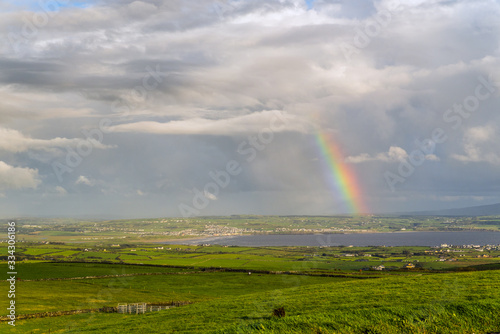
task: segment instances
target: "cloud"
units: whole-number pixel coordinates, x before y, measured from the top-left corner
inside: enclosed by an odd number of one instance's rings
[[[352,163],[356,164],[361,163],[374,161],[389,162],[402,162],[407,160],[409,156],[407,152],[403,149],[395,146],[391,146],[388,152],[383,153],[379,153],[374,156],[368,155],[370,154],[365,153],[355,156],[349,156],[344,160],[348,163]],[[434,161],[440,161],[439,157],[433,154],[429,154],[425,156],[425,160]]]
[[[474,162],[486,162],[495,165],[500,165],[500,155],[497,153],[500,149],[499,141],[500,143],[500,137],[493,125],[487,125],[485,126],[480,126],[467,129],[464,136],[463,143],[463,149],[466,154],[452,154],[452,158],[465,163]]]
[[[76,182],[75,180],[75,185],[79,185],[81,184],[89,186],[93,186],[95,183],[94,181],[84,176],[80,175],[77,180]]]
[[[64,188],[60,186],[56,186],[55,191],[57,194],[63,196],[67,194],[67,192]]]
[[[243,172],[218,194],[212,214],[241,211],[302,213],[308,210],[334,213],[343,208],[338,194],[327,192],[314,135],[318,129],[331,129],[348,162],[354,164],[366,197],[391,210],[393,202],[405,197],[407,206],[423,206],[436,203],[427,195],[462,196],[461,204],[478,195],[489,201],[500,192],[498,177],[499,132],[485,129],[489,124],[499,124],[498,103],[499,87],[493,92],[483,88],[481,94],[491,93],[474,112],[446,114],[457,121],[447,122],[444,114],[473,94],[480,76],[500,78],[499,33],[500,3],[492,0],[470,1],[413,0],[403,2],[379,28],[381,10],[396,0],[366,1],[362,0],[316,1],[310,11],[305,0],[199,1],[158,0],[130,1],[89,1],[87,8],[65,6],[45,24],[38,20],[37,31],[26,36],[26,22],[43,14],[38,5],[19,8],[17,4],[0,4],[0,29],[6,38],[0,45],[0,155],[5,162],[37,171],[45,193],[54,194],[57,185],[69,191],[67,207],[77,209],[88,203],[91,210],[124,210],[142,214],[177,215],[179,199],[210,181],[209,171],[224,170],[226,162],[234,159],[244,167]],[[410,158],[415,138],[430,138],[436,128],[442,128],[449,139],[425,159],[444,162],[420,165],[401,187],[409,192],[387,195],[383,172],[388,169],[396,171],[398,163]],[[68,164],[67,146],[77,150],[85,139],[81,129],[98,129],[100,121],[110,119],[110,131],[102,142],[91,142],[95,149],[80,164],[68,166],[62,182],[54,177],[53,162]],[[274,140],[251,161],[237,152],[238,136],[254,135],[269,128],[276,109],[286,116],[287,122],[279,123]],[[20,211],[41,207],[30,196],[32,187],[18,190]],[[348,60],[341,48],[342,42],[354,45],[356,41],[363,43]],[[58,200],[46,201],[45,211],[62,210]],[[17,47],[9,42],[10,37],[19,38]],[[128,205],[131,197],[137,201],[137,206]],[[156,196],[139,196],[138,190]]]
[[[0,189],[3,190],[13,189],[16,190],[28,188],[35,189],[41,182],[40,178],[39,180],[38,170],[33,169],[29,168],[16,167],[9,165],[2,161],[0,161]]]
[[[110,148],[111,146],[104,145],[100,142],[92,138],[86,139],[81,139],[77,138],[71,139],[57,137],[52,139],[34,139],[26,136],[17,130],[0,127],[0,150],[12,152],[23,152],[29,150],[43,150],[47,151],[54,148],[75,147],[86,142],[96,148],[103,149]]]
[[[302,122],[295,118],[277,111],[263,111],[255,113],[224,119],[218,119],[214,120],[201,118],[195,118],[179,121],[172,121],[164,123],[159,122],[147,121],[111,126],[108,130],[111,132],[140,132],[154,134],[172,134],[195,135],[234,135],[254,133],[258,133],[265,129],[270,129],[274,132],[280,132],[291,131],[304,132],[306,123]]]
[[[429,154],[425,156],[425,159],[429,161],[440,161],[441,159],[437,156],[434,154]]]
[[[59,198],[64,197],[68,194],[67,190],[64,187],[60,186],[56,186],[55,188],[48,186],[50,187],[46,187],[46,189],[44,193],[42,194],[42,198],[46,198],[50,199],[51,198],[55,198],[59,197]]]
[[[348,156],[345,160],[346,162],[355,164],[373,161],[392,162],[398,162],[405,161],[408,157],[407,152],[403,149],[399,147],[395,146],[391,146],[388,152],[384,153],[379,153],[374,156],[368,155],[370,154],[365,153],[355,156]]]
[[[206,190],[204,192],[204,196],[208,199],[213,201],[218,199],[218,197],[214,194]]]

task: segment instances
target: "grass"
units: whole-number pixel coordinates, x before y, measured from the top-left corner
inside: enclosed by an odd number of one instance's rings
[[[50,327],[52,332],[65,333],[269,333],[454,333],[481,333],[500,330],[500,284],[497,271],[467,273],[441,274],[407,277],[389,277],[371,280],[353,280],[310,285],[304,284],[250,293],[246,289],[242,295],[226,295],[216,299],[201,300],[191,305],[165,311],[136,316],[113,314],[91,314],[22,321],[8,333],[46,333]],[[275,318],[270,315],[275,307],[285,307],[286,313],[285,318]]]
[[[180,301],[192,301],[191,305],[143,315],[85,314],[18,321],[16,328],[2,327],[0,332],[13,333],[177,333],[433,333],[471,333],[482,334],[488,331],[500,331],[500,290],[498,250],[483,251],[463,250],[456,253],[424,247],[264,247],[179,246],[171,245],[160,250],[153,244],[134,244],[111,248],[105,245],[87,244],[83,245],[55,244],[40,245],[24,244],[16,249],[18,278],[37,281],[16,281],[16,314],[95,308],[115,306],[119,303]],[[220,272],[202,271],[208,267],[274,271],[292,271],[315,274],[340,272],[347,277],[333,277],[235,272]],[[422,265],[426,270],[378,272],[370,271],[359,272],[360,268],[378,265],[401,267],[409,261]],[[79,263],[33,262],[33,260],[58,256],[65,260],[88,261]],[[46,280],[51,279],[112,275],[116,277],[70,280]],[[281,318],[272,317],[273,309],[285,307],[286,316]],[[1,280],[0,291],[8,292],[8,282]],[[1,298],[0,308],[7,308],[8,299]],[[440,257],[446,259],[455,258],[459,261],[438,261]],[[487,254],[490,258],[475,258],[479,254]],[[438,273],[446,268],[450,273]],[[106,261],[115,263],[99,263],[95,261]],[[23,256],[30,261],[20,261]]]
[[[458,267],[493,265],[500,262],[500,250],[494,250],[486,252],[479,252],[472,250],[458,250],[461,252],[449,252],[422,247],[329,247],[325,248],[305,247],[249,247],[193,246],[171,245],[171,249],[155,250],[158,245],[144,244],[130,245],[126,247],[113,248],[105,246],[62,245],[48,245],[26,244],[15,249],[18,262],[23,258],[29,259],[50,260],[82,261],[99,262],[104,261],[118,263],[145,264],[195,267],[202,268],[207,267],[236,268],[250,270],[296,271],[296,270],[331,271],[357,271],[382,264],[388,267],[402,268],[407,262],[419,262],[422,267],[429,270],[453,270]],[[0,254],[8,255],[6,246],[0,244]],[[438,261],[441,256],[445,260],[455,259],[457,261]],[[479,255],[489,255],[489,258],[475,258]],[[355,255],[347,258],[345,254]],[[373,255],[365,258],[365,254]],[[88,251],[83,250],[88,246]]]
[[[479,333],[486,328],[490,330],[497,330],[500,323],[497,319],[497,315],[500,308],[496,305],[479,302],[465,305],[453,303],[438,306],[434,305],[415,307],[386,307],[368,310],[351,310],[347,313],[338,312],[327,314],[318,314],[307,316],[294,316],[281,319],[269,318],[252,324],[236,325],[214,332],[227,334],[236,333],[378,333],[382,334],[419,333]]]
[[[251,293],[298,286],[320,284],[327,282],[335,282],[348,280],[344,278],[330,278],[305,276],[267,275],[224,272],[220,273],[197,273],[174,275],[135,276],[77,280],[17,282],[16,293],[18,314],[38,313],[48,311],[58,311],[78,309],[97,308],[104,306],[115,306],[119,303],[146,302],[158,302],[176,300],[202,301],[227,296],[237,296]],[[7,291],[7,282],[0,282],[0,291]],[[4,299],[0,301],[0,308],[7,307],[8,300]],[[153,273],[156,268],[149,268]]]
[[[21,263],[16,264],[18,274],[17,277],[26,280],[31,280],[53,278],[66,278],[92,276],[117,275],[140,273],[154,273],[187,271],[188,269],[163,267],[140,266],[116,264],[90,263],[55,263],[51,262],[29,263]]]

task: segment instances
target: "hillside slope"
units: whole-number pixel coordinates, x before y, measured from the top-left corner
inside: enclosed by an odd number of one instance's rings
[[[141,315],[100,314],[84,315],[64,317],[64,323],[59,319],[38,319],[20,324],[11,332],[40,329],[44,332],[50,327],[53,331],[64,324],[72,323],[71,327],[60,327],[58,333],[335,333],[484,333],[500,331],[500,284],[497,271],[476,272],[381,278],[304,286],[300,286],[301,277],[287,277],[283,279],[295,280],[298,287],[232,297],[226,297],[169,310]],[[275,318],[270,315],[275,307],[285,307],[287,317]]]

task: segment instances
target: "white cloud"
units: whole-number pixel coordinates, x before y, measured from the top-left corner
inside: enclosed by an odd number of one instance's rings
[[[453,154],[452,158],[465,163],[472,162],[485,162],[500,166],[500,155],[497,153],[500,149],[500,139],[495,127],[491,125],[484,126],[474,127],[466,130],[463,141],[463,149],[466,154]]]
[[[388,152],[383,153],[379,153],[374,156],[372,156],[366,153],[361,154],[357,156],[350,156],[345,159],[346,162],[351,163],[360,163],[372,161],[393,162],[398,162],[406,160],[408,156],[407,152],[403,149],[399,147],[395,146],[391,146]]]
[[[55,191],[57,194],[63,196],[67,194],[67,192],[64,188],[60,186],[56,186]]]
[[[216,195],[205,190],[204,192],[204,196],[208,199],[212,200],[216,200],[218,199]]]
[[[429,161],[440,161],[440,158],[434,154],[429,154],[425,156],[425,159]]]
[[[66,189],[61,186],[57,186],[54,188],[48,188],[45,193],[42,194],[42,197],[45,198],[51,198],[53,199],[59,197],[63,197],[67,195],[68,194],[66,190]]]
[[[49,150],[55,148],[63,148],[68,146],[73,147],[84,144],[89,144],[96,148],[103,149],[111,147],[104,145],[102,143],[92,138],[88,139],[88,143],[85,143],[86,139],[82,138],[81,139],[75,138],[71,139],[59,137],[47,140],[43,139],[34,139],[26,136],[17,130],[0,127],[0,150],[12,152],[23,152],[31,149],[34,150]]]
[[[362,153],[362,154],[355,156],[347,156],[349,157],[345,158],[345,162],[350,163],[355,163],[353,164],[360,163],[377,160],[373,157],[366,153]]]
[[[246,115],[223,119],[218,119],[214,120],[202,118],[194,118],[178,121],[172,121],[165,123],[151,121],[147,121],[117,125],[109,128],[110,132],[141,132],[155,134],[175,134],[198,135],[232,135],[254,133],[258,133],[265,129],[270,129],[274,132],[295,131],[304,132],[306,128],[306,122],[300,120],[296,117],[277,111],[263,111]]]
[[[361,163],[373,161],[390,162],[400,162],[408,160],[408,153],[403,149],[399,147],[395,146],[391,146],[388,152],[379,153],[374,156],[372,156],[366,153],[361,154],[357,156],[349,156],[344,160],[348,163]],[[425,156],[425,160],[434,161],[440,161],[439,157],[433,154],[429,154]]]
[[[491,140],[495,135],[495,128],[491,125],[486,125],[488,126],[469,128],[466,134],[466,138],[469,142],[478,143],[486,142]]]
[[[77,185],[83,184],[89,186],[93,186],[95,183],[95,181],[91,180],[88,178],[84,176],[80,175],[76,182],[74,183]]]
[[[9,165],[2,161],[0,161],[0,189],[4,190],[11,189],[17,189],[30,188],[35,189],[42,182],[39,179],[38,170],[29,168],[16,167]]]

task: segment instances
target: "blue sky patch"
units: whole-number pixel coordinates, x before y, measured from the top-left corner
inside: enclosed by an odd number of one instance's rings
[[[26,0],[22,1],[8,0],[4,0],[4,3],[6,3],[14,10],[27,10],[35,12],[43,11],[48,12],[58,11],[63,8],[86,8],[90,6],[94,1],[77,1],[63,0],[59,1],[55,0]]]
[[[305,0],[308,10],[312,9],[314,6],[314,1],[316,0]]]

